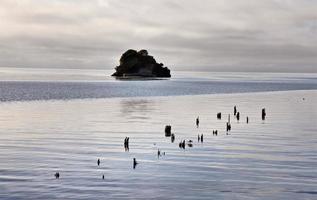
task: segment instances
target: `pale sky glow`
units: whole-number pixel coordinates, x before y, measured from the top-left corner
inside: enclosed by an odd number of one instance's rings
[[[185,0],[39,0],[0,0],[0,67],[28,67],[61,68],[111,69],[117,65],[120,56],[126,49],[147,49],[159,62],[163,62],[173,70],[245,71],[317,72],[317,1],[313,0]]]

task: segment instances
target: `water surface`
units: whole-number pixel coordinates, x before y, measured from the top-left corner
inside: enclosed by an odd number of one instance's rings
[[[317,74],[309,74],[267,73],[233,73],[199,72],[183,72],[175,71],[171,79],[121,81],[109,76],[113,71],[93,70],[69,70],[63,69],[59,70],[23,69],[0,69],[0,101],[19,101],[42,100],[68,100],[73,99],[96,98],[133,97],[166,96],[193,95],[231,93],[262,92],[267,91],[309,90],[317,90]]]
[[[0,199],[187,199],[317,199],[317,127],[317,74],[225,73],[175,72],[172,78],[167,80],[133,81],[120,81],[110,77],[111,71],[95,70],[0,69]],[[175,144],[164,136],[164,127],[170,123],[176,136]],[[183,140],[194,140],[193,148],[180,149],[177,144]],[[228,136],[224,130],[228,114],[231,114],[232,131]],[[241,113],[241,121],[235,120],[232,115],[234,104]],[[130,152],[124,150],[123,141],[126,136],[130,136]],[[261,108],[266,108],[268,115],[265,121],[260,119]],[[140,164],[133,170],[132,158],[137,158]],[[204,143],[198,143],[197,134],[204,134]],[[223,120],[216,120],[216,112],[223,112]],[[199,129],[195,125],[195,119],[199,115],[201,123]],[[163,157],[157,158],[158,149],[167,154]],[[61,175],[60,180],[55,179],[53,174],[58,171]],[[220,131],[217,137],[212,135],[213,130]],[[250,117],[250,123],[246,125],[246,116]],[[97,158],[101,159],[101,166],[97,166]]]
[[[317,106],[317,91],[290,91],[285,92],[207,95],[191,96],[119,98],[58,101],[4,102],[0,104],[0,199],[184,199],[316,199],[317,173],[317,137],[316,132]],[[237,105],[238,109],[241,113],[241,122],[232,119],[232,131],[229,136],[224,132],[227,115],[233,112],[233,105]],[[163,132],[165,124],[171,124],[176,137],[175,143],[171,143],[170,138],[165,138]],[[178,142],[184,139],[191,139],[195,142],[193,148],[179,149]],[[126,136],[130,136],[130,152],[124,152],[123,141]],[[264,123],[260,118],[260,111],[264,106],[267,110],[268,116]],[[132,166],[132,160],[135,156],[140,163],[135,170]],[[225,120],[216,120],[216,112],[223,112]],[[204,143],[197,143],[197,134],[204,134]],[[195,128],[195,119],[199,114],[201,123],[199,128]],[[166,152],[165,156],[157,158],[157,149]],[[62,174],[58,181],[53,177],[56,170]],[[219,129],[219,137],[212,136],[212,130]],[[101,166],[97,166],[97,158],[101,158]],[[245,119],[248,115],[251,123],[246,124]],[[104,174],[105,180],[101,179]]]

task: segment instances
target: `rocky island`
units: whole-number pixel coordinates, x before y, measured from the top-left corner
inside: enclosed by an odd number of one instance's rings
[[[157,63],[153,56],[149,55],[147,50],[142,50],[138,51],[131,49],[129,50],[128,50],[121,56],[120,61],[120,65],[115,68],[116,72],[111,75],[119,78],[148,77],[171,77],[170,70],[161,63]]]

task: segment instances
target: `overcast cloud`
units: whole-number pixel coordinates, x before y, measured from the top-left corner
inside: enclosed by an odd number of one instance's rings
[[[163,62],[173,70],[247,71],[317,72],[317,1],[312,0],[169,0],[0,0],[0,67],[78,68],[97,69],[111,69],[116,65],[121,54],[128,49],[147,49],[159,62]]]

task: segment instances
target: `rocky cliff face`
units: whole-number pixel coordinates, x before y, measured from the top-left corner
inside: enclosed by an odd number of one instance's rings
[[[171,77],[170,72],[170,71],[167,67],[163,67],[163,63],[157,63],[153,56],[148,55],[148,54],[147,50],[141,50],[138,52],[135,50],[130,49],[123,54],[120,59],[120,65],[115,68],[116,71],[112,76],[120,77],[129,76],[154,77]]]

